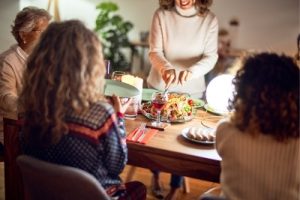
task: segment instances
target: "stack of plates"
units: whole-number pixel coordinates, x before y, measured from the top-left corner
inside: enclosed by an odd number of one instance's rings
[[[128,97],[126,98],[133,97],[139,95],[139,90],[135,87],[131,85],[119,81],[107,79],[105,81],[104,91],[104,95],[107,96],[112,96],[113,94],[120,97]]]

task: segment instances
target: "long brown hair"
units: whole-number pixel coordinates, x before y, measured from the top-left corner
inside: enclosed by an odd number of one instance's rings
[[[209,7],[212,5],[213,1],[214,0],[196,0],[195,5],[198,8],[199,12],[200,15],[204,15],[209,11]],[[164,9],[168,9],[167,10],[174,8],[172,7],[175,7],[175,0],[159,0],[159,6]]]
[[[299,138],[299,68],[293,59],[284,55],[278,55],[274,53],[263,53],[249,56],[244,62],[243,66],[238,72],[233,82],[235,86],[236,92],[233,99],[229,104],[230,108],[235,110],[232,120],[239,129],[243,132],[247,132],[253,135],[264,134],[271,135],[279,141],[283,141],[289,138]]]
[[[58,142],[63,134],[68,133],[68,128],[63,119],[68,108],[76,112],[82,112],[89,108],[92,103],[98,101],[102,98],[105,69],[100,41],[94,33],[88,29],[78,20],[71,20],[59,23],[55,22],[51,24],[42,35],[40,42],[36,47],[28,59],[28,66],[24,76],[24,87],[20,99],[20,105],[25,109],[25,122],[24,131],[25,139],[34,145],[46,145]]]

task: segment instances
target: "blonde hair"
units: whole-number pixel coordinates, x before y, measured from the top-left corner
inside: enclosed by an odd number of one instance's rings
[[[88,109],[91,104],[96,102],[103,98],[103,89],[105,70],[105,66],[103,58],[101,44],[98,38],[92,31],[88,29],[78,20],[72,20],[59,23],[55,22],[50,24],[46,31],[42,34],[40,42],[36,47],[28,59],[28,65],[27,70],[24,75],[24,86],[23,91],[20,97],[20,105],[25,109],[25,125],[24,130],[25,138],[34,145],[37,144],[45,145],[58,142],[63,134],[67,133],[68,129],[64,119],[66,112],[70,109],[76,112],[82,112]]]
[[[204,15],[209,11],[209,7],[212,5],[213,1],[214,0],[196,0],[195,5],[198,8],[199,12],[200,15]],[[175,7],[175,0],[159,0],[159,6],[164,9],[168,9],[167,10],[174,8],[172,7]]]

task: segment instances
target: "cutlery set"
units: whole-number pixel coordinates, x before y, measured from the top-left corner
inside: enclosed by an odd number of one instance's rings
[[[133,141],[141,142],[143,139],[145,135],[146,129],[146,123],[142,123],[134,132],[133,136],[131,138],[132,142]]]
[[[153,136],[157,134],[158,130],[157,129],[147,128],[146,129],[147,125],[146,123],[142,123],[139,127],[135,128],[131,133],[129,133],[126,139],[127,141],[134,142],[141,144],[146,144]]]

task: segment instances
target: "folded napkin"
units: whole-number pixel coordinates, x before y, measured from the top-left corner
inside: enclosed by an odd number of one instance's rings
[[[146,128],[144,131],[139,129],[139,127],[135,129],[132,132],[127,135],[126,141],[134,142],[138,143],[145,144],[158,132],[158,130],[149,128]]]

